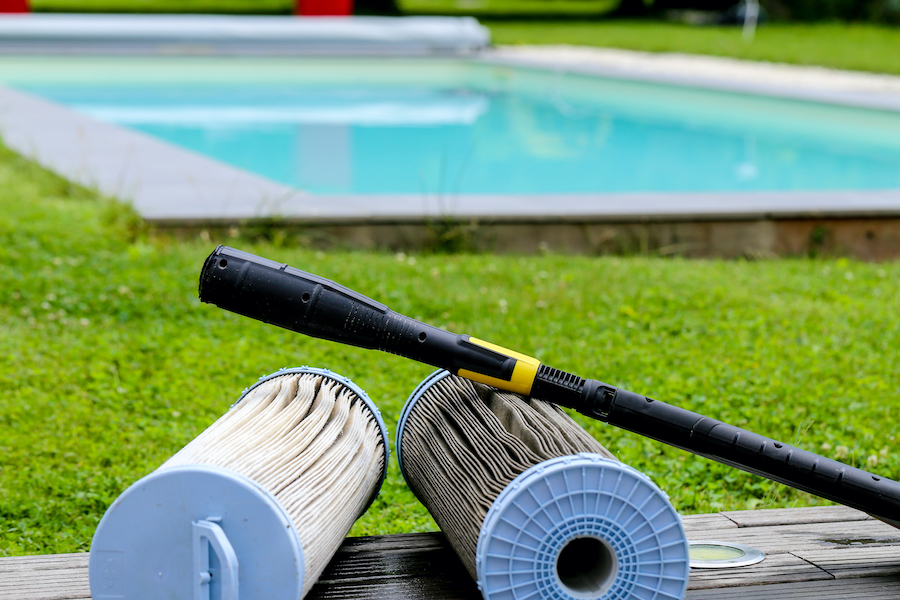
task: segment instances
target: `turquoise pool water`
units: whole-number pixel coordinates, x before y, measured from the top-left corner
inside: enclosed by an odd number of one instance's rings
[[[167,70],[165,61],[149,62],[144,78],[117,65],[98,76],[85,66],[80,77],[51,73],[62,69],[45,64],[44,73],[0,72],[7,83],[107,121],[127,126],[292,186],[324,194],[553,194],[621,192],[900,189],[900,114],[612,80],[445,61],[392,61],[395,65],[360,61],[281,61],[270,63],[207,61],[197,59]]]

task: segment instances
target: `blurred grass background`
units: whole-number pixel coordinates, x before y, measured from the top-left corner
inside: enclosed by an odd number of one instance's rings
[[[535,355],[547,364],[623,386],[897,479],[900,475],[895,425],[900,374],[900,323],[895,306],[900,293],[900,263],[866,264],[842,259],[735,261],[666,259],[654,257],[530,256],[320,251],[304,247],[303,238],[276,228],[232,231],[223,238],[180,239],[146,229],[129,208],[67,182],[4,148],[0,153],[0,555],[87,551],[96,524],[110,503],[132,482],[151,471],[221,415],[249,383],[281,367],[307,364],[331,369],[356,381],[379,404],[393,436],[402,402],[432,369],[394,356],[313,340],[199,303],[196,284],[203,259],[221,241],[332,278],[416,318]],[[818,504],[816,498],[578,416],[579,421],[624,461],[653,477],[683,513]],[[381,496],[353,530],[354,535],[433,530],[431,519],[406,488],[394,462]]]

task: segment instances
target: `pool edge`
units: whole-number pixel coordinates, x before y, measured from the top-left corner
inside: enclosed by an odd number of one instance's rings
[[[465,249],[532,252],[550,250],[587,253],[632,251],[693,256],[744,256],[789,255],[836,252],[871,259],[900,257],[900,190],[855,190],[818,192],[638,193],[511,196],[463,195],[324,196],[307,193],[126,128],[104,123],[34,95],[0,85],[0,132],[7,146],[67,178],[129,202],[148,221],[163,227],[190,230],[244,227],[262,221],[315,232],[309,236],[321,245],[399,248],[433,247],[449,234],[459,239]]]

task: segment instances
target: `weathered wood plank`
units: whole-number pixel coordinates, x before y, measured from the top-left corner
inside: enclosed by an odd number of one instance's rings
[[[900,545],[866,547],[852,546],[813,551],[798,551],[793,553],[803,559],[832,574],[836,579],[856,578],[895,575],[900,575]]]
[[[769,509],[749,511],[725,511],[720,514],[737,524],[738,527],[753,527],[821,523],[862,521],[867,520],[874,520],[871,516],[863,512],[844,506],[824,506],[781,509]]]
[[[38,585],[5,590],[0,597],[6,600],[79,600],[91,597],[89,588],[70,581],[58,581],[54,582],[42,582]]]
[[[338,551],[342,553],[365,552],[401,552],[414,551],[421,549],[443,548],[446,544],[445,536],[439,532],[431,532],[427,533],[399,534],[372,536],[367,536],[347,538]]]
[[[77,554],[47,555],[0,558],[0,600],[91,600],[88,580],[88,566],[89,556],[86,552]]]
[[[26,594],[22,593],[15,593],[11,595],[0,596],[4,600],[92,600],[89,591],[64,589],[62,590],[44,590]]]
[[[718,540],[748,545],[758,549],[768,555],[796,551],[817,550],[836,546],[841,540],[852,539],[874,539],[881,540],[883,545],[894,543],[900,544],[900,531],[893,527],[877,520],[866,520],[847,523],[838,522],[772,526],[768,527],[745,527],[728,530],[693,530],[689,536],[690,540]]]
[[[834,576],[818,567],[790,553],[770,555],[762,562],[745,567],[726,569],[691,569],[688,589],[695,590],[701,589],[754,586],[764,583],[770,584],[779,583],[802,582],[821,580],[833,580]]]
[[[690,539],[693,531],[709,531],[722,529],[724,530],[737,528],[738,526],[734,521],[728,518],[721,513],[715,513],[711,514],[706,514],[686,515],[682,516],[682,520],[686,533]]]
[[[308,600],[385,600],[389,599],[468,600],[482,600],[474,582],[441,533],[417,534],[348,539],[340,548],[308,596]]]
[[[31,555],[25,556],[0,558],[0,573],[11,572],[21,570],[48,570],[78,568],[80,567],[87,568],[89,563],[89,554],[85,552],[83,553],[77,553],[54,555]]]
[[[694,590],[687,592],[686,600],[856,600],[860,599],[871,600],[897,600],[900,596],[900,577],[873,577],[872,578],[848,580],[826,580],[780,584],[761,585],[735,588]]]

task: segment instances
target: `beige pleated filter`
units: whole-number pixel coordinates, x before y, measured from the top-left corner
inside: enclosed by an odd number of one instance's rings
[[[384,476],[387,454],[383,427],[371,409],[353,389],[333,378],[317,372],[290,372],[266,380],[250,390],[228,412],[161,466],[160,470],[183,465],[213,465],[234,471],[252,479],[276,498],[291,518],[302,545],[304,565],[303,596],[313,586],[354,523],[377,493]]]
[[[472,576],[477,580],[475,558],[479,534],[484,519],[498,495],[522,472],[549,459],[586,452],[613,459],[613,455],[556,405],[504,392],[454,375],[433,380],[415,400],[408,403],[398,429],[397,451],[404,477],[414,493],[425,505]]]

